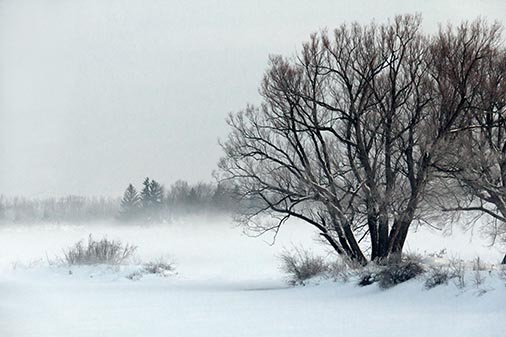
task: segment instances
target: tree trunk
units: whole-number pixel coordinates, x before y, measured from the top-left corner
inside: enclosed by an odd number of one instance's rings
[[[396,258],[400,258],[409,230],[411,224],[413,220],[416,207],[416,199],[412,199],[405,212],[399,218],[395,220],[390,233],[388,246],[389,256]]]
[[[371,245],[371,259],[372,261],[376,260],[379,256],[378,237],[377,219],[375,215],[369,215],[368,218],[368,226],[370,235]]]
[[[388,255],[389,251],[389,243],[388,222],[388,218],[386,215],[382,215],[379,220],[378,246],[378,257],[381,261],[381,259],[385,259]]]
[[[365,256],[363,254],[355,238],[354,234],[349,225],[350,224],[346,224],[343,228],[344,229],[344,233],[352,251],[352,259],[357,261],[358,262],[363,265],[367,264],[367,260]]]
[[[411,218],[410,220],[398,221],[396,230],[397,234],[390,238],[389,247],[390,255],[399,256],[402,254],[403,247],[405,243],[411,222]]]

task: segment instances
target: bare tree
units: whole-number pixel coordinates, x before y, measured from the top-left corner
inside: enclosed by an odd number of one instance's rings
[[[485,225],[484,230],[493,237],[493,243],[498,237],[504,240],[506,233],[506,51],[498,37],[489,47],[488,57],[484,59],[476,70],[479,76],[475,76],[474,89],[467,94],[475,96],[473,111],[462,128],[453,130],[459,135],[455,138],[455,145],[440,169],[460,185],[462,195],[456,195],[452,206],[443,208],[448,211],[472,211],[487,216],[492,220]],[[466,30],[468,36],[482,35],[486,30],[491,34],[498,34],[501,28],[497,23],[490,28],[485,27],[481,21],[472,25],[459,27],[460,30]],[[506,256],[502,262],[506,263]]]
[[[453,130],[462,126],[476,99],[470,92],[476,90],[478,70],[498,37],[498,31],[481,23],[466,24],[461,27],[479,26],[481,30],[474,35],[463,29],[442,29],[437,36],[429,37],[420,32],[421,17],[405,14],[384,25],[343,25],[330,35],[325,32],[312,35],[295,59],[272,57],[261,87],[264,103],[258,107],[248,106],[245,110],[230,115],[228,122],[232,130],[227,140],[222,145],[226,155],[219,163],[225,178],[234,180],[244,197],[259,201],[244,209],[239,220],[260,233],[277,229],[292,216],[315,226],[337,252],[364,264],[368,261],[363,249],[371,247],[370,259],[381,260],[391,256],[400,256],[411,224],[418,217],[435,166],[444,156],[445,148],[454,135]],[[259,221],[264,214],[279,216],[276,224],[272,225]]]

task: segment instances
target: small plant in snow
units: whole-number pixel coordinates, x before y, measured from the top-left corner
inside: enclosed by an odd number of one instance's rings
[[[481,261],[480,257],[477,257],[473,262],[473,270],[476,271],[483,271],[487,270],[486,265]]]
[[[70,265],[81,265],[104,264],[108,264],[115,265],[120,264],[133,255],[137,247],[129,244],[124,244],[119,241],[109,240],[106,237],[98,241],[93,239],[90,233],[87,243],[80,241],[63,251],[64,255],[64,260]]]
[[[435,287],[440,285],[444,285],[448,284],[448,281],[453,277],[448,267],[442,266],[431,266],[427,274],[426,280],[424,285],[426,289],[431,289]]]
[[[384,289],[387,289],[404,282],[414,278],[418,276],[424,272],[424,268],[420,262],[411,260],[403,261],[397,263],[389,264],[378,275],[379,282],[379,286]]]
[[[447,253],[447,249],[445,248],[431,254],[428,255],[431,257],[442,259],[446,257]]]
[[[313,277],[324,274],[329,271],[329,267],[325,260],[320,256],[315,256],[312,252],[296,247],[293,252],[285,251],[281,254],[280,258],[282,263],[281,268],[284,272],[288,274],[289,278],[288,282],[292,285],[305,285],[305,281]]]
[[[143,268],[144,272],[150,274],[156,274],[164,277],[170,275],[174,270],[174,264],[171,262],[169,262],[164,259],[160,258],[158,260],[146,263]]]
[[[327,267],[328,271],[326,273],[329,277],[335,281],[341,280],[345,282],[349,280],[351,276],[355,275],[358,269],[363,267],[360,265],[358,265],[352,261],[346,259],[339,256],[331,262],[327,262]]]
[[[166,277],[174,274],[174,263],[170,262],[163,258],[156,259],[157,260],[142,264],[140,269],[133,272],[126,276],[126,278],[135,281],[140,280],[144,275],[148,274],[152,274],[164,277]]]
[[[361,286],[366,286],[370,285],[379,281],[379,273],[383,270],[384,266],[382,266],[376,263],[372,262],[373,263],[370,263],[364,267],[360,267],[361,269],[359,274],[359,278],[358,285]]]
[[[133,281],[137,281],[141,279],[143,275],[144,274],[140,271],[134,271],[126,276],[126,278]]]
[[[451,274],[452,278],[454,281],[455,285],[459,288],[464,288],[466,284],[465,275],[465,265],[463,260],[453,258],[449,260],[449,267]]]
[[[366,266],[360,276],[358,285],[365,286],[378,282],[381,288],[386,289],[394,286],[400,283],[407,281],[420,275],[425,271],[420,257],[413,255],[406,255],[400,260],[387,260],[385,265],[379,264],[370,264]]]
[[[478,257],[474,260],[473,265],[474,276],[473,279],[473,284],[476,288],[480,288],[483,284],[484,283],[486,278],[482,275],[481,271],[482,271],[486,270],[485,265],[482,264],[480,258]]]

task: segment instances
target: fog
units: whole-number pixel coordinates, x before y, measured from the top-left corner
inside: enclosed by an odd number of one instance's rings
[[[506,4],[502,1],[332,1],[318,0],[295,5],[293,1],[206,1],[178,2],[174,1],[32,0],[1,0],[0,9],[0,194],[9,195],[44,196],[72,194],[119,196],[129,182],[139,184],[145,176],[154,177],[167,185],[180,178],[191,181],[209,180],[221,153],[217,138],[227,136],[226,115],[260,99],[257,89],[270,54],[292,55],[309,34],[323,27],[333,28],[342,23],[356,20],[365,23],[375,19],[380,22],[398,13],[422,12],[426,31],[435,31],[438,22],[457,21],[483,16],[505,22]]]

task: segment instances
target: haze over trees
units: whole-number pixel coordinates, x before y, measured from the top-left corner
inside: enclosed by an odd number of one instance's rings
[[[224,179],[232,180],[243,197],[260,201],[242,209],[240,221],[253,230],[261,233],[272,230],[277,231],[288,218],[297,218],[317,228],[323,238],[341,255],[363,264],[370,260],[399,259],[412,223],[432,215],[433,201],[445,193],[438,182],[450,174],[472,195],[494,207],[494,213],[504,225],[504,213],[499,212],[504,202],[504,184],[506,180],[504,134],[504,66],[505,54],[500,25],[479,20],[441,28],[437,34],[429,35],[421,32],[421,16],[403,15],[384,25],[343,25],[330,33],[324,31],[312,35],[295,57],[272,56],[261,85],[262,105],[250,106],[229,116],[230,134],[222,144],[225,154],[219,164]],[[262,221],[263,214],[278,217],[276,223]]]
[[[144,178],[142,190],[138,191],[132,183],[128,185],[121,198],[69,196],[59,198],[53,197],[39,199],[19,198],[7,198],[0,195],[0,222],[29,223],[43,222],[48,223],[71,222],[95,222],[99,221],[120,222],[168,222],[183,217],[194,215],[210,216],[231,214],[239,205],[234,195],[234,189],[228,183],[202,183],[190,184],[186,181],[178,180],[165,191],[164,187],[154,179]]]
[[[142,183],[143,187],[139,193],[132,184],[128,186],[124,193],[119,214],[119,219],[123,221],[148,221],[152,222],[161,221],[169,221],[175,218],[188,215],[217,214],[222,214],[229,213],[237,208],[237,201],[235,200],[233,188],[225,183],[212,184],[203,182],[192,185],[185,181],[178,180],[166,191],[163,185],[152,179],[146,177]]]
[[[44,222],[56,223],[63,222],[93,222],[107,220],[113,220],[119,209],[119,199],[110,197],[90,197],[70,195],[58,198],[54,197],[32,199],[20,197],[9,198],[0,196],[0,223],[5,222],[23,223]]]

